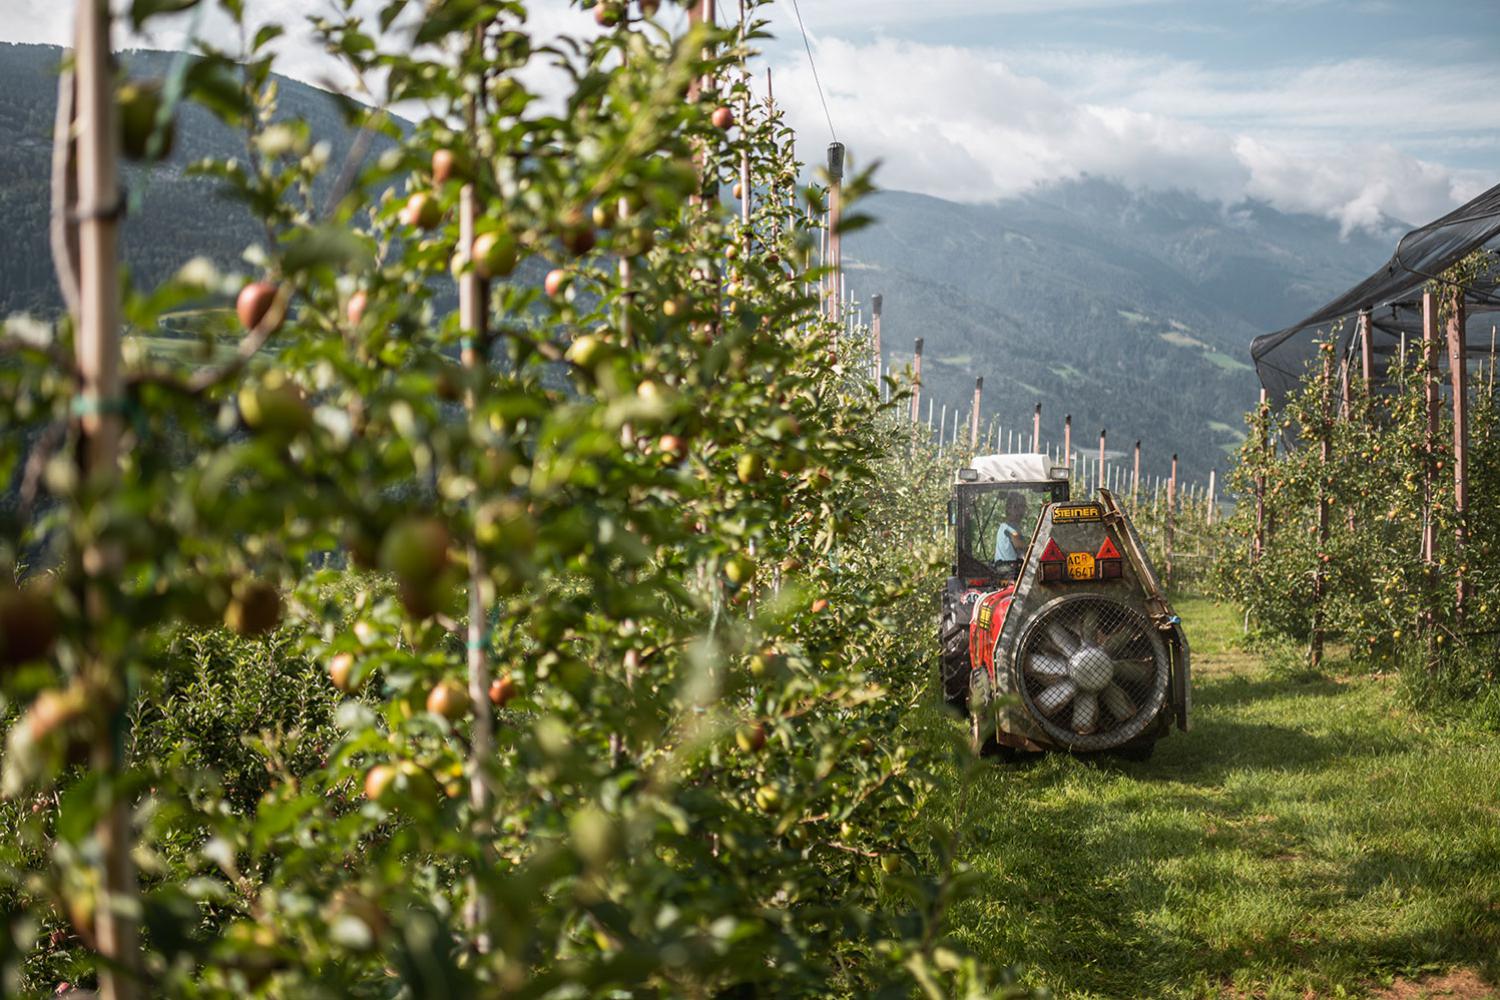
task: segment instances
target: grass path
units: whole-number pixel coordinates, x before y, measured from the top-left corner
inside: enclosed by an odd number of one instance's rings
[[[1500,737],[1453,720],[1430,719],[1404,708],[1390,680],[1377,678],[1293,679],[1271,675],[1256,657],[1233,648],[1240,630],[1230,611],[1204,601],[1181,607],[1194,646],[1195,704],[1192,733],[1174,733],[1147,763],[1090,763],[1055,754],[1030,765],[985,767],[970,795],[963,854],[981,879],[977,896],[954,914],[959,936],[989,959],[1017,965],[1027,980],[1067,998],[1425,996],[1422,978],[1457,969],[1471,988],[1438,996],[1500,996],[1484,983],[1500,984]]]

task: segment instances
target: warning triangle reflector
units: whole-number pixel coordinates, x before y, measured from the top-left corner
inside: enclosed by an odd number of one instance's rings
[[[1040,562],[1061,562],[1065,560],[1065,556],[1054,539],[1049,539],[1039,559]]]
[[[1096,555],[1096,559],[1100,560],[1111,559],[1121,559],[1120,554],[1110,538],[1106,537]]]

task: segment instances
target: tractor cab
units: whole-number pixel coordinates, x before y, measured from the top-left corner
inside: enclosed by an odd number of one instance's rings
[[[968,627],[978,597],[1014,584],[1020,573],[1028,548],[1045,505],[1069,500],[1069,473],[1067,467],[1056,465],[1045,454],[978,455],[970,467],[957,470],[947,515],[956,543],[953,563],[943,592],[939,639],[943,653],[943,683],[946,699],[960,710],[967,704],[969,689]]]

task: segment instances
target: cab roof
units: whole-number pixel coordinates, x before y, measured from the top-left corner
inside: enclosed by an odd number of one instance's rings
[[[1052,482],[1067,478],[1066,467],[1055,465],[1048,455],[1037,453],[994,454],[975,457],[968,468],[960,470],[955,474],[955,483],[1037,483]]]

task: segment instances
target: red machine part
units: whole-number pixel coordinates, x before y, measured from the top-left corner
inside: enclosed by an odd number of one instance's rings
[[[969,631],[970,661],[973,669],[985,669],[993,681],[995,677],[994,650],[1015,592],[1014,584],[999,590],[982,595],[975,603]]]

